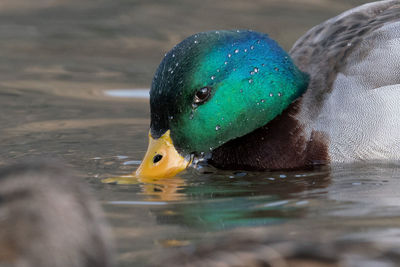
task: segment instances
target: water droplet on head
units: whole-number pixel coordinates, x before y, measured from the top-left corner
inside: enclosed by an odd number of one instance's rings
[[[215,79],[215,76],[212,76],[210,77],[212,81],[213,80]]]
[[[221,126],[220,125],[216,125],[215,130],[217,131],[221,129]]]
[[[176,63],[175,66],[179,66],[179,63]]]
[[[264,103],[266,101],[263,99],[261,99],[261,102]]]
[[[247,49],[244,49],[244,52],[247,52]]]
[[[255,73],[256,72],[252,71],[251,70],[250,75],[254,75]]]
[[[238,33],[240,33],[240,30],[235,31]]]
[[[256,66],[254,69],[255,74],[256,73],[260,72],[259,71],[259,70]]]
[[[175,54],[173,54],[172,57],[175,57]]]
[[[237,53],[239,52],[239,49],[235,49],[234,52]]]
[[[273,95],[273,93],[270,93],[269,96],[272,97]]]
[[[198,42],[199,41],[195,40],[194,43],[197,44]]]
[[[262,66],[264,67],[265,65],[263,62]]]
[[[228,54],[229,59],[232,55],[230,54]]]
[[[254,48],[254,46],[251,46],[250,49],[253,50]]]
[[[275,71],[279,71],[279,68],[275,67],[274,69]]]
[[[251,83],[253,82],[253,79],[249,79],[248,82]]]
[[[228,63],[229,62],[225,61],[224,64],[227,65]]]
[[[217,72],[220,72],[219,68],[218,70],[217,68]]]
[[[167,117],[170,119],[168,120],[173,120],[174,117],[172,116]]]
[[[282,95],[279,91],[278,96],[282,96]]]
[[[260,105],[260,103],[258,102],[255,104]]]

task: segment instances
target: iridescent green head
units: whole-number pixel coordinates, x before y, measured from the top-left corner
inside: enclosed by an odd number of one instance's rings
[[[245,135],[266,124],[277,116],[306,90],[308,83],[308,76],[299,70],[294,64],[286,52],[274,41],[264,34],[251,31],[213,31],[194,35],[186,39],[167,53],[156,72],[150,92],[151,118],[151,135],[155,140],[169,130],[172,141],[177,150],[181,155],[196,154],[209,151],[223,144],[232,139]]]

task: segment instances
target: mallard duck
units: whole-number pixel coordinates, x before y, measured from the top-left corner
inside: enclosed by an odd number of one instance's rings
[[[87,188],[79,182],[77,177],[61,165],[53,162],[32,162],[13,165],[0,169],[0,266],[53,267],[64,267],[113,266],[113,254],[112,243],[108,229],[105,224],[101,209],[88,192]]]
[[[248,30],[203,32],[190,36],[168,52],[155,73],[150,92],[151,119],[148,150],[141,165],[136,172],[137,177],[170,177],[187,168],[194,160],[204,158],[210,164],[220,169],[263,170],[291,169],[335,162],[347,162],[377,160],[400,160],[400,1],[389,0],[371,3],[352,9],[313,28],[297,41],[288,54],[266,34]]]

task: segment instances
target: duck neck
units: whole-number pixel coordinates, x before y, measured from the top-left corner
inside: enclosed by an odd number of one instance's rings
[[[248,170],[252,171],[263,170],[290,169],[302,168],[312,166],[318,164],[326,164],[329,160],[327,141],[326,137],[322,132],[312,131],[311,134],[306,134],[304,127],[296,118],[300,108],[302,100],[300,98],[293,103],[280,115],[265,125],[244,136],[232,140],[219,147],[213,151],[209,163],[217,168],[235,170]]]

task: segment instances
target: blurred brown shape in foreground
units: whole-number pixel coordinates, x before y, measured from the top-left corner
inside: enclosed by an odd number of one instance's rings
[[[112,266],[112,246],[111,238],[104,220],[101,208],[91,196],[84,184],[80,183],[78,178],[74,174],[58,163],[50,162],[46,163],[30,162],[31,163],[18,164],[7,167],[0,170],[0,266],[49,267],[77,267],[90,266],[105,267]]]

